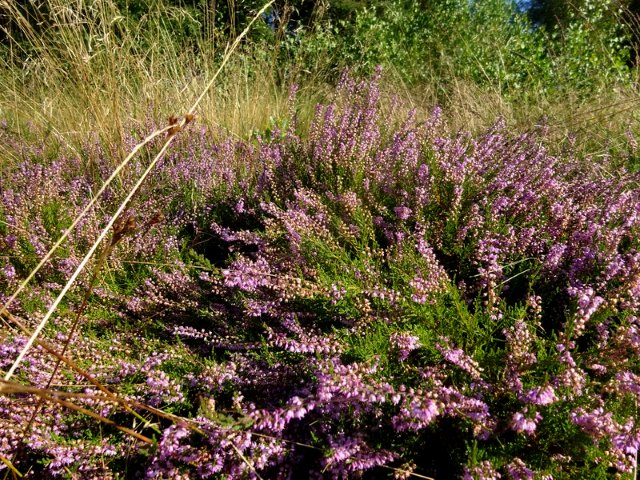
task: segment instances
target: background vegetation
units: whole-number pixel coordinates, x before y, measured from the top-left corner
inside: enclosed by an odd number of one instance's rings
[[[535,2],[529,11],[500,0],[473,3],[455,0],[417,1],[400,0],[379,2],[277,2],[251,32],[241,51],[216,87],[217,94],[202,109],[208,121],[223,125],[241,136],[265,127],[271,116],[281,116],[289,85],[298,83],[301,94],[310,96],[310,105],[330,89],[347,66],[359,74],[370,74],[377,65],[384,65],[390,90],[422,107],[437,104],[452,112],[453,128],[487,127],[500,115],[522,129],[545,118],[564,135],[584,131],[584,139],[620,137],[617,113],[628,113],[634,97],[637,19],[635,4],[609,0],[568,4],[560,2]],[[11,3],[3,11],[5,67],[3,102],[8,116],[22,115],[18,123],[37,120],[66,132],[97,131],[114,136],[127,118],[142,121],[147,114],[161,118],[193,97],[218,64],[228,41],[260,6],[258,2],[114,1],[101,0],[72,7],[66,2]]]

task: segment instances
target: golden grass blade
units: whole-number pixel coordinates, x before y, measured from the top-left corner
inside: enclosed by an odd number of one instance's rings
[[[4,463],[14,476],[14,477],[18,477],[22,478],[24,475],[21,474],[16,467],[14,467],[10,460],[2,455],[0,455],[0,462]]]
[[[7,467],[11,472],[13,475],[22,478],[23,476],[15,467],[9,459],[0,454],[0,462],[7,466]]]
[[[144,418],[142,417],[129,406],[129,402],[119,398],[115,394],[105,387],[87,372],[78,366],[70,359],[63,356],[58,352],[48,342],[38,339],[34,342],[48,353],[64,363],[70,368],[84,378],[90,383],[110,398],[114,403],[122,403],[127,411],[140,420],[144,422]],[[6,325],[13,329],[11,324],[15,324],[26,335],[31,335],[32,333],[19,319],[5,310],[0,315],[3,319]]]
[[[380,465],[381,468],[384,468],[395,472],[403,476],[409,476],[426,480],[437,480],[434,478],[419,474],[405,470],[388,466],[386,465]]]
[[[25,387],[21,385],[2,381],[0,391],[4,393],[28,393],[39,397],[46,401],[57,403],[65,407],[84,414],[98,420],[103,423],[114,427],[121,431],[142,441],[149,444],[153,444],[153,441],[147,437],[138,433],[133,430],[123,426],[86,408],[62,399],[58,392],[52,391],[48,389],[42,389],[31,387]],[[74,394],[68,394],[65,396],[71,396]]]
[[[63,400],[53,397],[47,397],[43,397],[47,400],[55,401],[61,405],[89,416],[105,424],[112,426],[117,429],[144,442],[145,443],[153,445],[153,440],[126,427],[120,425],[115,422],[85,408]]]
[[[175,422],[187,423],[193,431],[201,431],[191,424],[193,422],[188,419],[174,415],[144,404],[144,403],[133,400],[120,398],[113,392],[103,385],[89,373],[81,368],[77,364],[67,357],[63,356],[55,350],[53,346],[44,340],[36,339],[35,343],[41,347],[50,354],[58,359],[106,395],[111,401],[122,405],[124,409],[133,415],[142,422],[147,422],[144,418],[132,409],[132,407],[138,408],[145,410],[162,418]],[[26,335],[32,335],[28,328],[15,316],[5,311],[6,312],[0,314],[0,317],[6,317],[5,321],[7,325],[15,324]],[[158,429],[156,433],[161,433]]]
[[[262,478],[257,472],[255,468],[251,463],[237,447],[233,442],[230,442],[231,447],[232,447],[241,460],[251,469],[253,474],[255,475],[258,480],[263,480]]]

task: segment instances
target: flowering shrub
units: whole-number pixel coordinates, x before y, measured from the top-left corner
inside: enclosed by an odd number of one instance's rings
[[[27,392],[0,397],[1,458],[32,477],[101,478],[137,475],[149,478],[350,478],[360,476],[409,478],[412,474],[442,478],[632,478],[640,440],[635,407],[640,393],[638,300],[640,292],[640,192],[637,174],[593,169],[594,159],[552,155],[545,147],[545,130],[515,135],[499,122],[483,135],[449,134],[438,108],[423,122],[414,111],[400,126],[388,121],[394,112],[382,112],[376,78],[361,82],[344,75],[333,103],[318,107],[307,137],[300,137],[293,128],[250,142],[210,139],[204,131],[187,133],[136,200],[137,230],[116,248],[93,296],[82,340],[75,339],[73,355],[95,378],[128,400],[144,422],[100,396],[81,374],[62,370],[50,384],[100,416],[155,438],[153,446],[50,399],[30,423],[36,399]],[[3,180],[0,232],[0,281],[5,292],[11,291],[49,247],[104,174],[103,165],[79,178],[68,174],[78,159],[69,154],[47,163],[33,150],[8,170]],[[12,311],[30,325],[71,270],[107,215],[100,209],[91,215]],[[23,384],[46,388],[55,358],[35,347],[16,373]],[[26,338],[6,330],[0,338],[0,369],[8,369]],[[63,340],[68,323],[63,312],[48,334],[52,342]],[[104,200],[107,206],[114,203],[119,191],[111,190]]]

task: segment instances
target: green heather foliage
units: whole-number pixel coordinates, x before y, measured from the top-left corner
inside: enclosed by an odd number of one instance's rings
[[[298,132],[295,93],[291,95],[290,116],[246,141],[190,124],[128,210],[129,227],[112,252],[93,293],[71,356],[93,377],[128,400],[137,417],[110,400],[80,374],[66,367],[53,374],[55,359],[39,346],[32,348],[13,378],[24,385],[48,388],[66,394],[64,399],[153,440],[152,444],[50,398],[29,424],[38,397],[25,392],[0,395],[1,470],[9,463],[30,478],[276,478],[283,475],[295,478],[409,478],[412,473],[435,478],[576,479],[633,478],[640,438],[636,404],[640,393],[640,223],[638,174],[602,159],[602,171],[591,168],[594,160],[569,149],[556,157],[546,147],[549,129],[543,126],[524,134],[513,133],[500,121],[484,133],[448,133],[442,111],[436,108],[421,122],[413,111],[401,121],[384,106],[379,71],[368,81],[344,75],[330,103],[319,105],[308,131]],[[101,141],[87,143],[82,151],[96,160],[97,177],[79,168],[80,157],[63,147],[55,160],[42,159],[42,144],[26,145],[5,125],[0,136],[15,152],[30,151],[3,172],[0,242],[0,294],[3,301],[58,236],[53,224],[67,225],[110,171]],[[78,262],[88,245],[117,203],[120,190],[111,188],[11,310],[31,328]],[[81,287],[67,301],[45,333],[51,344],[61,344],[67,335],[82,292]],[[6,372],[27,340],[8,323],[0,337],[0,368]],[[121,181],[128,188],[145,161],[141,159]]]

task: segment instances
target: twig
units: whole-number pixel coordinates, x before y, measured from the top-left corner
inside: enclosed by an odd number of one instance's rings
[[[248,460],[243,454],[236,446],[233,442],[229,442],[232,447],[236,452],[242,461],[249,466],[253,473],[259,480],[263,480],[262,478],[257,472],[255,468]]]
[[[393,471],[399,473],[422,479],[429,480],[437,480],[433,477],[430,477],[405,470],[388,466],[386,465],[380,465],[381,468],[385,468]]]
[[[23,474],[18,471],[9,459],[0,454],[0,462],[1,462],[6,465],[13,475],[22,478]]]
[[[532,269],[530,268],[522,271],[505,280],[499,284],[497,285],[500,286],[501,286],[518,277],[519,276],[529,272]]]

